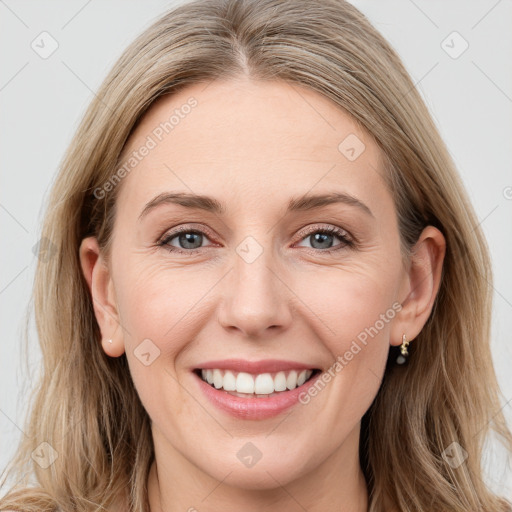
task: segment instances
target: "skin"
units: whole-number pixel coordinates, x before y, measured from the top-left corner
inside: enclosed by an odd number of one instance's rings
[[[156,458],[148,479],[151,511],[327,511],[357,512],[367,510],[368,494],[358,457],[360,421],[379,390],[390,345],[401,345],[403,332],[413,341],[429,317],[439,284],[446,243],[441,233],[431,225],[422,232],[410,261],[402,261],[395,205],[382,177],[382,154],[374,141],[347,113],[314,91],[281,82],[259,82],[244,78],[192,85],[175,95],[162,98],[151,107],[128,142],[124,155],[139,148],[154,129],[192,96],[199,103],[120,183],[111,259],[107,261],[92,236],[83,240],[80,250],[83,271],[93,295],[95,312],[103,336],[102,348],[111,358],[126,353],[134,384],[151,419]],[[325,371],[350,348],[352,341],[398,302],[402,308],[307,405],[298,405],[274,418],[255,421],[236,419],[215,408],[200,391],[191,369],[208,360],[236,357],[250,360],[287,359],[308,363]],[[227,211],[221,215],[172,204],[162,204],[138,220],[146,204],[159,193],[180,191],[212,196],[223,203]],[[335,191],[351,194],[369,207],[372,215],[353,205],[336,204],[305,212],[285,213],[291,197]],[[209,232],[188,244],[177,236],[170,243],[174,248],[201,247],[194,255],[174,253],[156,243],[179,224]],[[355,134],[366,146],[362,154],[351,162],[337,148],[349,134]],[[253,237],[264,252],[249,264],[235,250],[247,236]],[[322,244],[315,240],[314,232],[331,225],[347,231],[356,245],[347,245],[335,234]],[[147,338],[160,350],[160,355],[146,367],[133,352]],[[250,469],[241,463],[236,453],[250,441],[263,455]],[[319,228],[307,234],[304,228]]]

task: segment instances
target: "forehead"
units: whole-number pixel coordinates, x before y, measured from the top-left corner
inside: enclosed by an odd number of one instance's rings
[[[268,82],[238,79],[191,85],[172,95],[164,96],[152,105],[128,141],[122,156],[123,162],[132,161],[132,169],[122,181],[119,200],[141,209],[146,201],[164,191],[177,191],[240,199],[237,207],[261,208],[261,200],[280,202],[307,192],[318,193],[333,190],[350,190],[354,195],[364,197],[371,201],[386,193],[382,173],[382,154],[371,137],[348,113],[318,93],[298,85],[277,81]]]

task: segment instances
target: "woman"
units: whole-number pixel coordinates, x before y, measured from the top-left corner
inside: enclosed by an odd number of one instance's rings
[[[11,470],[36,472],[38,488],[16,488],[0,501],[0,510],[49,511],[302,510],[379,511],[507,511],[510,504],[487,489],[480,463],[483,442],[491,429],[501,434],[507,451],[512,449],[512,436],[501,413],[489,346],[491,268],[484,239],[445,145],[397,55],[357,9],[341,0],[296,1],[199,0],[170,11],[139,37],[116,63],[91,105],[69,149],[53,189],[42,235],[56,247],[56,256],[38,267],[35,286],[36,319],[43,354],[44,372],[26,432]]]

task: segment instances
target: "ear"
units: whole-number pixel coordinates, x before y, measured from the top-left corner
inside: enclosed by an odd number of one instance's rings
[[[390,345],[402,345],[402,335],[405,334],[408,341],[413,340],[420,332],[430,316],[434,302],[440,286],[443,264],[446,248],[446,242],[442,233],[436,228],[428,225],[422,232],[417,242],[412,249],[408,268],[406,270],[399,297],[402,308],[396,317],[391,329]]]
[[[101,331],[103,349],[108,356],[117,357],[124,353],[124,345],[115,296],[113,284],[108,266],[103,257],[99,248],[99,245],[95,237],[88,237],[82,240],[79,251],[81,265],[83,273],[88,285],[92,298],[95,315]]]

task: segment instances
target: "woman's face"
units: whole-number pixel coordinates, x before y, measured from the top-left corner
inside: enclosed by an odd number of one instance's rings
[[[114,341],[103,346],[108,355],[126,354],[134,384],[151,419],[158,464],[179,464],[193,471],[246,488],[265,488],[289,482],[320,468],[354,464],[358,451],[360,420],[372,402],[381,383],[390,344],[400,344],[403,331],[414,337],[421,328],[401,309],[412,288],[411,274],[403,267],[394,201],[384,182],[381,155],[377,144],[343,111],[314,91],[281,82],[259,82],[240,79],[192,85],[154,104],[131,137],[123,155],[128,164],[120,184],[111,257],[105,280],[105,303],[97,311],[103,336]],[[249,393],[254,385],[258,395],[282,390],[270,397],[234,396],[219,386]],[[294,369],[299,377],[307,369],[313,378],[295,390]],[[215,379],[211,386],[200,378],[206,368],[205,376]]]

